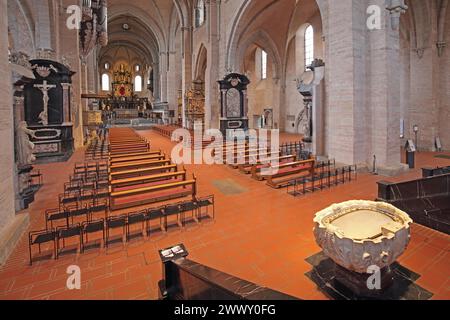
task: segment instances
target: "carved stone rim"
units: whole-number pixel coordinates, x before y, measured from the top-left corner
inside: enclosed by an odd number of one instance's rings
[[[336,237],[343,240],[345,239],[353,242],[362,244],[368,242],[376,244],[382,243],[385,240],[390,240],[396,237],[397,234],[403,230],[408,230],[413,221],[408,214],[387,203],[362,200],[354,200],[336,204],[335,204],[317,213],[314,219],[316,227],[325,231],[326,232],[334,233]],[[343,216],[359,210],[369,210],[383,214],[389,217],[401,226],[396,232],[386,232],[377,237],[372,239],[356,240],[347,236],[332,224],[333,221]]]

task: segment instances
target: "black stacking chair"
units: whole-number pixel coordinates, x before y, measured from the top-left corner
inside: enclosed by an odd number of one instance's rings
[[[56,251],[56,233],[54,229],[52,229],[54,228],[40,231],[29,232],[29,249],[30,267],[32,264],[32,246],[34,245],[38,245],[39,249],[39,253],[41,253],[41,245],[45,243],[53,242],[53,252],[55,259],[57,254]]]
[[[73,194],[69,195],[61,194],[59,196],[59,209],[62,210],[66,207],[70,205],[73,205],[78,203],[80,196],[79,194]]]
[[[53,223],[55,222],[64,220],[65,224],[65,225],[69,225],[69,217],[67,212],[65,209],[61,209],[57,208],[59,209],[49,209],[45,211],[46,226],[47,230],[52,229],[53,227]],[[49,228],[48,224],[50,223],[50,228]]]
[[[77,237],[79,238],[79,244],[80,254],[82,251],[82,246],[83,248],[82,239],[82,228],[81,224],[75,224],[75,225],[64,227],[57,228],[56,235],[57,250],[56,251],[56,258],[57,260],[59,255],[60,249],[60,241],[62,238],[63,242],[63,249],[65,246],[65,240],[70,238]]]
[[[182,225],[184,226],[186,223],[186,213],[191,212],[192,216],[191,214],[192,219],[197,221],[198,223],[198,212],[199,206],[197,202],[195,201],[188,201],[180,204],[181,217]]]
[[[121,215],[119,216],[111,217],[107,218],[105,227],[106,229],[106,247],[108,247],[110,238],[110,231],[113,230],[122,228],[122,244],[123,242],[123,235],[126,235],[127,223],[127,215]]]
[[[82,252],[86,251],[85,250],[85,243],[88,244],[89,242],[89,236],[90,234],[102,232],[102,236],[103,244],[104,247],[106,242],[105,239],[105,222],[104,218],[99,220],[86,222],[82,224]]]
[[[64,184],[64,194],[67,195],[73,193],[81,192],[81,181],[77,180],[73,181],[71,181]]]
[[[147,216],[147,211],[146,210],[139,212],[135,213],[131,213],[128,215],[127,228],[127,241],[129,241],[131,237],[131,226],[138,225],[136,224],[141,224],[141,233],[142,235],[145,230],[147,228],[145,228]]]
[[[214,195],[213,195],[197,199],[198,208],[199,212],[198,213],[198,218],[200,222],[204,213],[207,213],[206,214],[206,215],[214,220],[215,218],[215,202]],[[212,216],[210,216],[209,211],[210,206],[211,208],[212,206]],[[202,209],[206,209],[205,212],[203,212],[202,213]]]
[[[85,174],[86,170],[86,168],[85,163],[77,163],[75,164],[74,173],[77,174]]]
[[[164,207],[163,211],[164,217],[164,227],[166,232],[168,229],[168,218],[174,216],[178,217],[177,218],[177,222],[179,225],[181,212],[180,205],[181,204],[176,204],[172,205],[169,205],[165,207]]]
[[[150,223],[154,220],[155,220],[159,219],[160,225],[161,230],[162,228],[162,221],[164,218],[164,207],[159,207],[161,208],[150,209],[147,211],[146,220],[146,230],[147,236],[150,236],[151,230],[151,228]]]
[[[79,217],[84,217],[83,222],[89,220],[89,216],[90,212],[87,205],[78,203],[74,205],[66,207],[66,209],[68,216],[71,220],[72,224],[74,223],[74,219],[78,218]]]
[[[94,214],[101,213],[103,214],[104,219],[107,219],[108,215],[108,213],[109,205],[107,200],[100,200],[96,198],[94,198],[92,202],[88,204],[89,216],[89,220],[94,220],[93,218]]]

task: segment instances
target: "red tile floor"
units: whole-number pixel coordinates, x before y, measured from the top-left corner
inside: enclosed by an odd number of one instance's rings
[[[190,172],[195,172],[198,178],[200,195],[216,194],[216,221],[189,227],[186,231],[174,228],[167,234],[154,234],[148,239],[137,239],[124,245],[116,244],[108,249],[93,249],[81,255],[73,254],[65,255],[58,260],[42,260],[29,267],[27,235],[23,237],[5,266],[0,269],[0,299],[158,299],[157,283],[161,278],[161,266],[157,250],[183,242],[190,252],[191,259],[241,278],[305,299],[327,299],[304,274],[312,269],[305,259],[319,252],[320,248],[315,243],[312,231],[314,213],[334,203],[354,199],[364,199],[373,200],[377,194],[376,182],[386,177],[361,174],[357,181],[328,190],[299,198],[288,196],[285,190],[274,190],[225,166],[186,166]],[[421,275],[417,284],[434,293],[434,299],[450,299],[450,237],[446,235],[418,225],[412,225],[412,240],[406,252],[400,259],[400,264]],[[31,218],[30,230],[44,229],[44,210],[57,206],[57,196],[63,189],[63,183],[67,181],[75,163],[83,160],[83,151],[77,151],[69,162],[39,166],[45,176],[45,184],[38,194],[29,211]],[[225,195],[213,186],[213,180],[231,179],[248,191],[237,195]],[[71,264],[81,267],[82,288],[73,292],[66,289],[67,269]],[[170,154],[173,143],[151,131],[144,131],[140,133],[147,137],[155,148],[161,148]],[[431,153],[418,153],[417,168],[428,165],[450,165],[450,160],[438,159]],[[413,170],[393,180],[403,180],[421,176],[419,170]],[[285,135],[284,140],[292,140],[292,136]]]

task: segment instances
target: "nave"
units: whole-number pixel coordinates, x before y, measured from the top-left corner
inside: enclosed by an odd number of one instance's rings
[[[327,190],[296,198],[287,194],[285,190],[275,190],[227,166],[185,165],[188,175],[195,173],[198,180],[199,195],[215,194],[215,219],[204,223],[172,228],[167,233],[155,232],[148,238],[139,238],[123,243],[115,243],[106,248],[92,248],[81,254],[71,252],[61,255],[58,260],[47,259],[29,264],[27,235],[23,236],[4,268],[0,270],[0,299],[158,299],[158,281],[162,279],[161,262],[157,250],[181,243],[185,244],[190,253],[190,259],[247,280],[302,299],[328,299],[306,275],[313,267],[305,260],[320,252],[312,233],[314,214],[330,204],[353,199],[374,200],[377,196],[376,182],[384,178],[368,174],[359,174],[358,180]],[[413,223],[411,241],[406,252],[399,260],[401,265],[420,275],[417,284],[434,294],[432,299],[447,299],[449,281],[446,275],[450,261],[448,236]],[[58,196],[75,165],[85,160],[85,151],[79,149],[67,163],[37,165],[45,177],[45,182],[30,209],[30,230],[39,230],[45,228],[45,210],[57,205]],[[175,143],[153,131],[138,131],[140,135],[150,141],[153,148],[169,155]],[[67,267],[75,264],[83,269],[81,290],[69,291],[65,288]],[[447,159],[435,158],[436,153],[418,153],[417,167],[449,165]],[[420,170],[413,170],[390,181],[402,181],[420,177]],[[281,141],[292,141],[292,136],[282,135]],[[69,248],[76,244],[68,243]]]

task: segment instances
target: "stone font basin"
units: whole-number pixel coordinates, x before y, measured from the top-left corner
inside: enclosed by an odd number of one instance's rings
[[[336,263],[348,270],[363,274],[368,272],[369,267],[376,266],[382,269],[391,265],[404,253],[410,240],[410,225],[413,221],[406,213],[387,203],[367,201],[349,201],[340,204],[336,204],[317,213],[314,220],[315,224],[314,234],[318,245],[323,249],[324,253]]]

